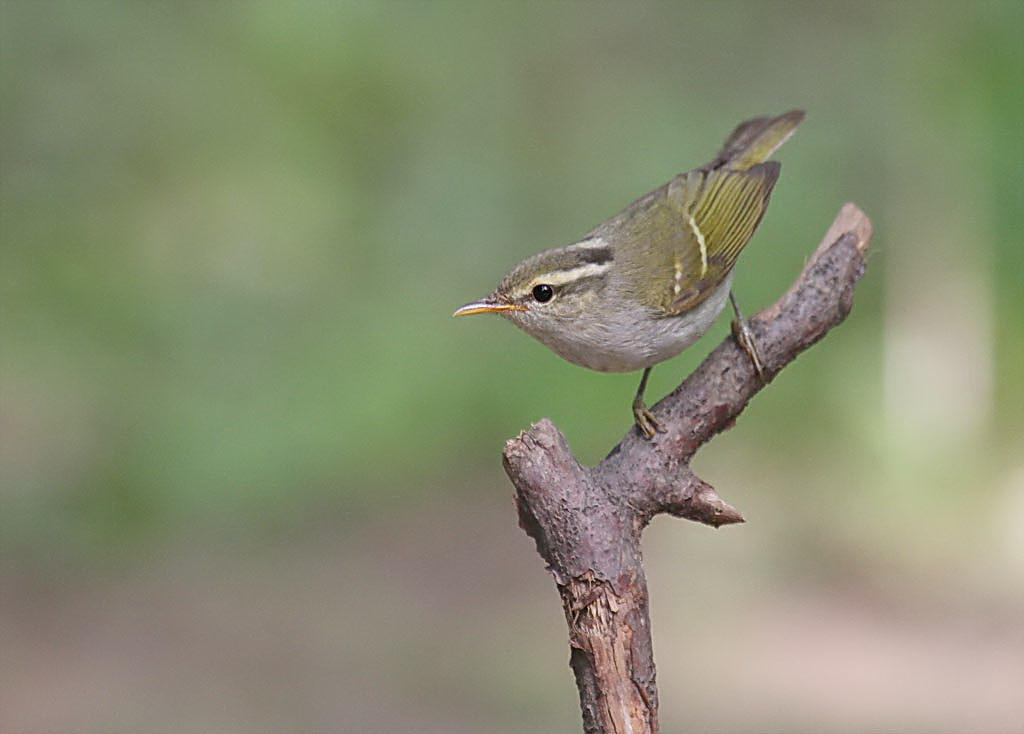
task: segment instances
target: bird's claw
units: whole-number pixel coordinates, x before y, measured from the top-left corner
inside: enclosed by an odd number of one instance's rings
[[[738,344],[750,358],[757,374],[760,379],[764,382],[766,376],[762,361],[758,352],[754,338],[747,321],[740,316],[732,321],[732,333]]]
[[[664,433],[665,430],[646,407],[642,401],[634,402],[633,409],[633,413],[635,421],[637,427],[646,439],[650,440],[659,432]]]

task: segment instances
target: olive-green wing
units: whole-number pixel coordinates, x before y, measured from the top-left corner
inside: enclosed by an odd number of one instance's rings
[[[661,277],[661,307],[667,315],[674,315],[687,311],[702,302],[726,277],[762,219],[780,171],[780,164],[776,162],[757,164],[743,171],[724,169],[709,171],[699,169],[680,176],[669,183],[666,193],[666,203],[678,215],[677,234],[669,245],[670,267]]]
[[[779,163],[763,161],[787,140],[805,116],[799,109],[774,117],[758,117],[740,124],[728,137],[717,157],[706,165],[679,176],[641,198],[591,232],[613,244],[617,271],[622,275],[621,286],[630,290],[629,296],[666,315],[678,315],[700,304],[727,276],[761,220],[780,170]]]

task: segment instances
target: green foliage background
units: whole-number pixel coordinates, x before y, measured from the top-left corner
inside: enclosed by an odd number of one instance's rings
[[[258,553],[307,536],[386,526],[395,512],[459,512],[485,494],[502,522],[515,523],[498,459],[502,441],[544,415],[560,425],[581,457],[593,463],[626,431],[636,375],[602,376],[566,364],[499,319],[451,320],[453,308],[490,290],[507,268],[538,249],[567,243],[647,190],[708,158],[735,124],[750,116],[803,106],[809,118],[778,156],[785,163],[771,209],[737,270],[737,290],[748,312],[767,305],[790,283],[844,201],[856,201],[876,222],[874,252],[850,320],[754,401],[735,429],[701,454],[697,467],[729,500],[777,531],[769,564],[781,576],[856,567],[867,577],[893,563],[936,569],[982,542],[1006,589],[1022,589],[1024,382],[1024,256],[1022,252],[1024,5],[1016,2],[742,2],[651,4],[7,2],[0,9],[0,134],[2,546],[5,567],[14,578],[138,572],[178,548],[212,543],[216,553]],[[724,319],[700,345],[655,371],[650,396],[668,392],[729,329]],[[571,725],[571,684],[550,695],[566,704]],[[539,577],[529,545],[512,546]],[[666,533],[700,532],[674,524]]]

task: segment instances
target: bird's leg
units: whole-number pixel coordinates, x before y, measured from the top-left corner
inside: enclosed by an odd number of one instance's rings
[[[731,325],[733,335],[739,345],[749,356],[756,372],[761,380],[765,380],[765,374],[762,362],[758,353],[754,339],[748,323],[742,314],[732,291],[730,290],[729,297],[735,316]]]
[[[644,370],[632,407],[633,413],[636,425],[643,435],[648,439],[652,439],[657,432],[665,432],[646,406],[643,398],[649,376],[653,367],[648,367]]]

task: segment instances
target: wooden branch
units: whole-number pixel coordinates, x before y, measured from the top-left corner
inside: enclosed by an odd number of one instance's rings
[[[640,546],[641,531],[657,513],[666,513],[715,526],[743,522],[743,516],[689,469],[694,453],[717,434],[731,427],[748,402],[766,384],[757,376],[749,358],[732,338],[726,338],[682,384],[652,409],[664,431],[648,442],[634,427],[597,467],[581,467],[558,428],[545,418],[505,445],[503,466],[515,486],[521,528],[533,538],[559,589],[569,630],[570,662],[579,689],[584,728],[586,734],[656,733],[658,701],[650,633],[647,590]],[[863,273],[873,228],[867,216],[853,204],[845,205],[795,283],[774,305],[757,314],[749,321],[766,371],[767,381],[849,315],[855,285]]]

